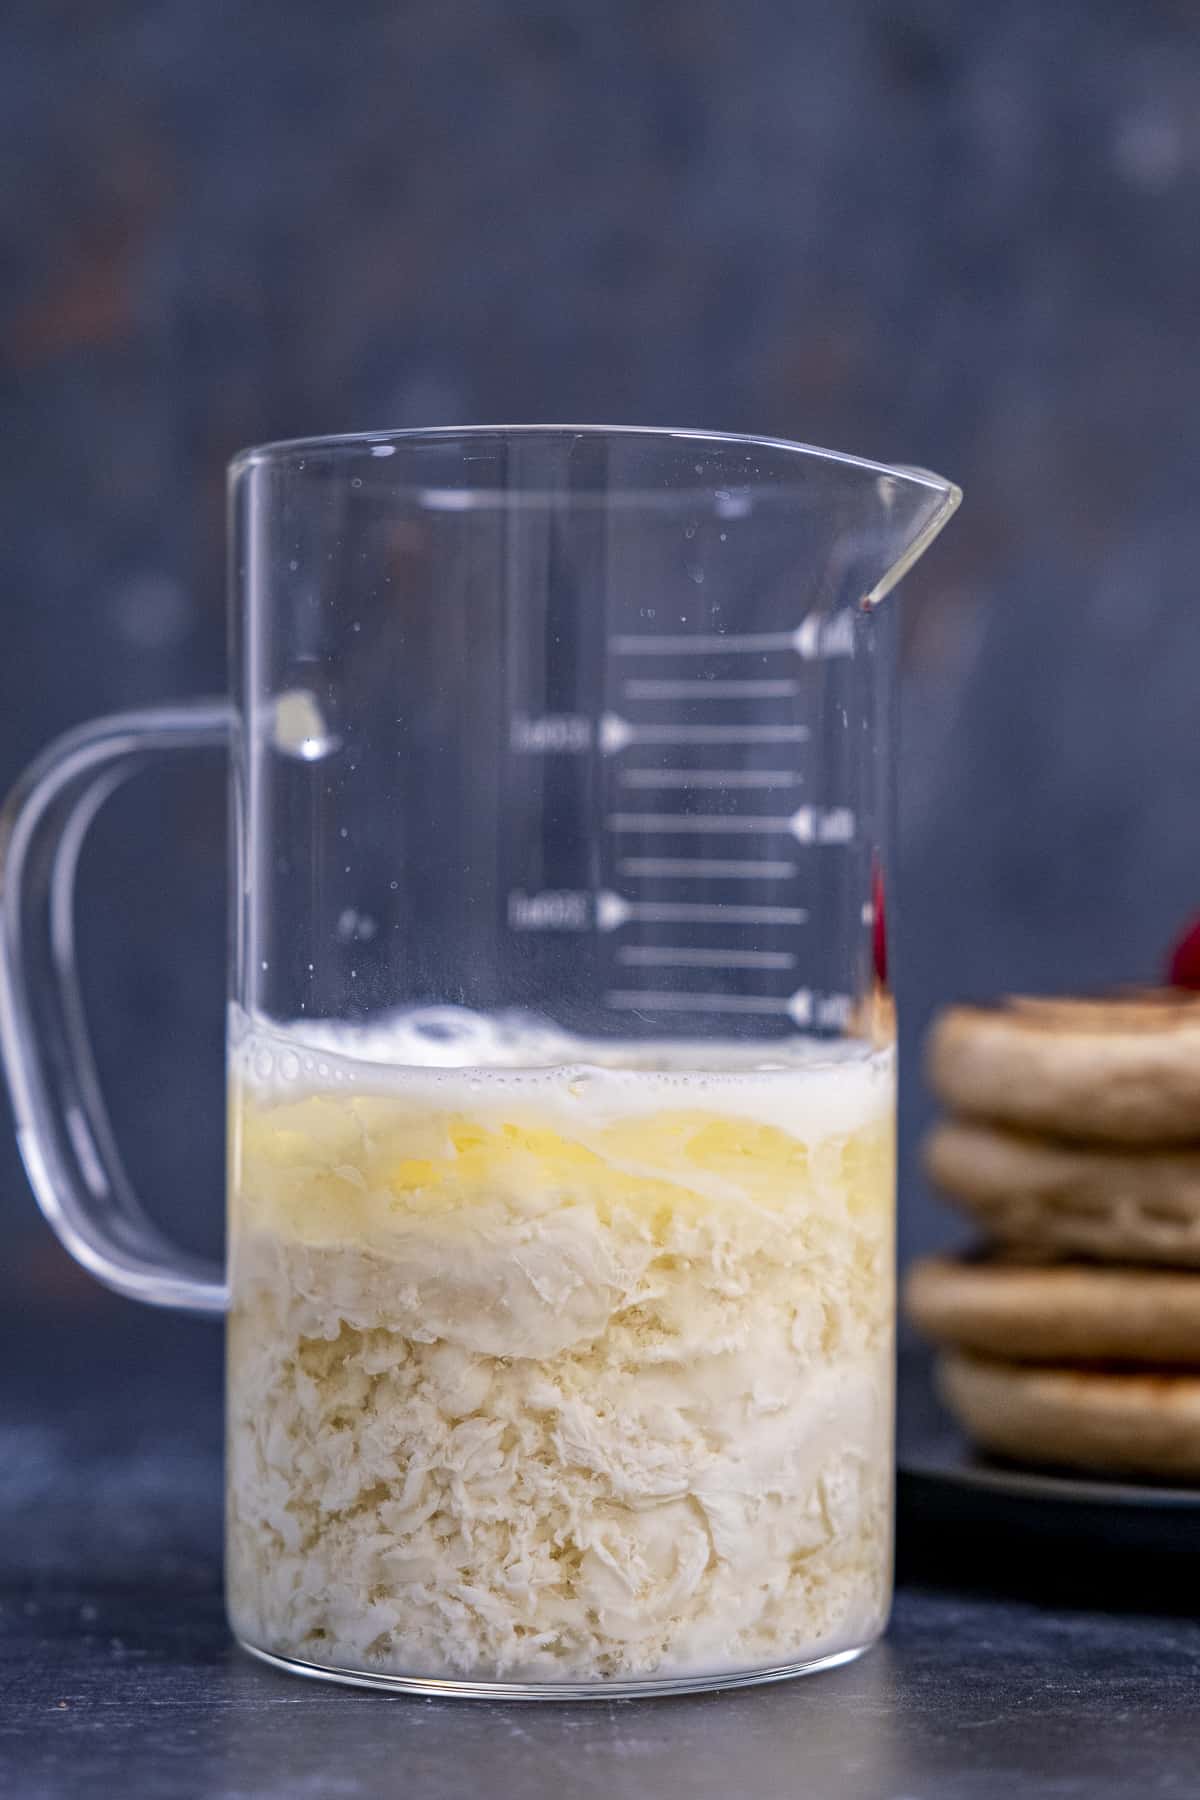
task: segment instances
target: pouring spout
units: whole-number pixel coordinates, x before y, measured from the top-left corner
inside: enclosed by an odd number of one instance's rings
[[[945,527],[962,501],[962,490],[954,483],[930,471],[915,467],[898,467],[877,472],[874,482],[878,532],[871,534],[878,559],[881,555],[886,565],[861,597],[863,606],[872,610],[889,594]]]
[[[880,516],[876,546],[887,560],[879,577],[870,584],[861,600],[864,607],[873,608],[888,596],[953,517],[963,499],[963,489],[926,468],[893,468],[877,474],[873,485]]]
[[[773,515],[787,520],[796,591],[804,595],[806,615],[829,615],[848,607],[872,612],[917,561],[956,512],[963,496],[957,484],[923,467],[887,464],[794,441],[760,438],[739,439],[705,433],[703,443],[721,447],[714,472],[721,479],[717,500],[741,497],[746,506],[763,504]],[[697,434],[686,435],[688,461],[694,463]],[[696,472],[709,475],[708,467],[695,463]]]

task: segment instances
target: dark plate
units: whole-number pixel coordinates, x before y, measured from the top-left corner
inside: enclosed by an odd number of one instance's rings
[[[978,1455],[936,1400],[930,1356],[918,1350],[901,1355],[898,1403],[898,1498],[902,1529],[929,1543],[940,1531],[1004,1531],[1042,1540],[1054,1537],[1081,1549],[1102,1544],[1109,1549],[1132,1549],[1159,1554],[1181,1551],[1200,1557],[1200,1488],[1082,1477],[1072,1473],[1027,1469]]]

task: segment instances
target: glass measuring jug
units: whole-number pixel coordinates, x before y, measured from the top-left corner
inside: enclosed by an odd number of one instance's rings
[[[784,443],[695,433],[540,427],[372,434],[269,446],[238,457],[230,473],[234,698],[102,720],[59,741],[19,785],[4,816],[3,1048],[25,1163],[41,1206],[71,1252],[114,1289],[153,1302],[228,1313],[228,1604],[244,1646],[289,1668],[400,1689],[527,1696],[651,1692],[752,1682],[845,1660],[879,1635],[890,1603],[894,1049],[871,942],[889,794],[889,655],[875,607],[953,512],[959,493],[941,478]],[[100,799],[148,756],[207,744],[231,748],[233,949],[229,1009],[229,1252],[225,1271],[192,1267],[159,1238],[123,1175],[88,1051],[72,949],[71,890],[79,842]]]

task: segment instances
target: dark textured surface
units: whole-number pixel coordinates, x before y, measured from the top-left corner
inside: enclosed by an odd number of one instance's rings
[[[1199,556],[1200,40],[1188,5],[868,0],[846,7],[781,0],[365,0],[358,5],[12,0],[0,22],[0,786],[55,732],[93,712],[213,689],[223,681],[222,468],[239,444],[299,432],[484,420],[584,418],[767,431],[944,469],[968,490],[964,511],[904,592],[901,892],[894,956],[902,1002],[906,1155],[926,1113],[914,1048],[931,1007],[953,996],[1153,978],[1174,926],[1200,904]],[[34,1215],[6,1132],[0,1135],[0,1293],[10,1316],[0,1400],[1,1782],[13,1794],[317,1794],[877,1795],[884,1799],[1194,1794],[1198,1639],[1192,1623],[904,1592],[889,1645],[854,1669],[797,1687],[671,1705],[497,1713],[305,1689],[232,1656],[218,1614],[217,1334],[120,1305],[75,1272]],[[114,1121],[153,1210],[195,1245],[220,1234],[224,806],[218,769],[145,778],[113,801],[82,867],[83,953]],[[1012,1588],[1019,1570],[982,1537],[955,1567]],[[907,1247],[947,1231],[915,1188],[902,1217]],[[1103,1600],[1113,1576],[1091,1561],[1078,1590]]]
[[[7,1693],[0,1720],[8,1792],[25,1800],[63,1800],[120,1793],[170,1800],[205,1795],[274,1800],[402,1794],[409,1800],[445,1800],[478,1793],[509,1800],[554,1793],[568,1800],[852,1800],[991,1800],[1016,1794],[1068,1800],[1194,1795],[1200,1629],[1190,1623],[1039,1614],[1033,1608],[904,1590],[889,1639],[856,1666],[796,1684],[674,1701],[502,1707],[491,1703],[405,1700],[316,1686],[258,1667],[227,1644],[216,1592],[111,1591],[84,1584],[43,1601],[8,1598],[0,1647]]]
[[[992,1800],[992,1796],[1089,1800],[1195,1794],[1195,1748],[1200,1722],[1200,1623],[1179,1608],[1187,1572],[1174,1574],[1174,1615],[1146,1612],[1155,1595],[1089,1554],[1077,1593],[1054,1608],[1024,1600],[954,1594],[932,1585],[943,1551],[909,1521],[905,1561],[925,1579],[904,1584],[886,1643],[851,1668],[777,1687],[675,1701],[520,1706],[405,1700],[306,1683],[260,1667],[234,1649],[226,1636],[219,1590],[219,1332],[202,1326],[150,1327],[135,1345],[129,1333],[45,1334],[33,1363],[28,1332],[6,1333],[6,1367],[23,1355],[26,1378],[0,1407],[0,1770],[12,1800],[80,1800],[113,1795],[291,1800],[404,1793],[406,1800],[440,1800],[474,1794],[517,1800],[552,1792],[576,1800]],[[99,1361],[121,1405],[101,1423],[90,1393]],[[1004,1539],[995,1532],[975,1574],[1003,1576]]]
[[[1153,977],[1179,920],[1200,906],[1200,611],[1193,594],[1200,530],[1193,489],[1200,456],[1200,38],[1187,5],[867,0],[847,7],[782,0],[416,0],[340,7],[175,0],[13,0],[0,23],[0,394],[6,423],[0,450],[0,786],[51,733],[95,711],[214,688],[223,680],[222,468],[239,443],[300,432],[495,419],[583,418],[769,431],[943,469],[965,485],[965,509],[905,590],[903,820],[895,964],[903,1004],[905,1155],[925,1115],[914,1048],[931,1006],[953,996]],[[119,1131],[154,1210],[199,1243],[219,1233],[223,807],[218,770],[145,778],[116,800],[84,867],[85,939],[101,1055]],[[19,1284],[64,1282],[59,1252],[38,1233],[6,1147],[0,1193]],[[948,1229],[916,1188],[902,1227],[907,1247]]]

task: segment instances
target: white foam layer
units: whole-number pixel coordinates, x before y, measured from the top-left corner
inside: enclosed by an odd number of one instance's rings
[[[713,1039],[702,1041],[593,1040],[576,1037],[528,1014],[482,1015],[455,1007],[396,1014],[368,1025],[306,1023],[265,1027],[230,1009],[230,1070],[265,1104],[298,1099],[310,1093],[353,1090],[482,1115],[529,1102],[576,1119],[618,1119],[669,1110],[695,1110],[753,1119],[803,1137],[856,1131],[894,1103],[895,1052],[852,1041],[834,1042],[798,1037],[764,1045]]]

